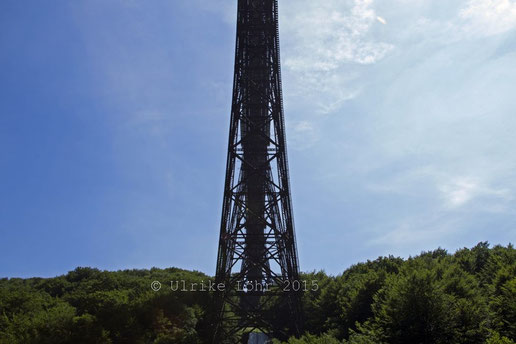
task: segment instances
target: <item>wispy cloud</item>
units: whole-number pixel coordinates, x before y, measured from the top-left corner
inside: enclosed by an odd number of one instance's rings
[[[289,146],[295,150],[303,150],[312,147],[319,139],[320,135],[317,128],[315,127],[313,122],[307,121],[291,122],[290,124],[292,129],[289,131],[293,134],[289,136],[289,140],[293,144]]]
[[[502,202],[506,203],[512,200],[511,191],[508,189],[496,189],[483,184],[481,180],[469,177],[462,177],[453,179],[440,186],[440,190],[444,199],[448,209],[455,209],[466,205],[471,202],[476,200],[481,201],[487,201],[492,204],[495,202],[498,203]],[[500,210],[500,206],[494,208]],[[491,207],[484,210],[491,210]]]
[[[286,44],[288,56],[283,63],[286,67],[299,72],[326,72],[335,70],[346,63],[369,64],[374,63],[383,58],[392,48],[391,44],[376,41],[369,34],[372,26],[377,22],[372,0],[336,1],[326,1],[324,4],[303,0],[297,2],[294,9],[287,10],[285,23],[282,27],[287,38]]]
[[[506,0],[463,0],[450,2],[426,0],[397,0],[390,2],[367,0],[285,0],[280,2],[280,22],[285,102],[289,149],[299,160],[291,159],[300,179],[311,185],[310,192],[300,189],[310,200],[299,199],[297,204],[311,210],[324,203],[319,212],[310,212],[310,220],[326,223],[327,235],[343,239],[331,241],[323,250],[317,243],[305,243],[307,251],[320,252],[335,244],[334,251],[341,255],[343,243],[351,237],[374,248],[375,255],[380,252],[408,255],[439,246],[455,248],[482,240],[501,242],[515,233],[499,224],[513,223],[516,189],[516,158],[510,147],[516,146],[516,140],[511,130],[516,124],[513,114],[515,103],[512,81],[516,76],[514,45],[503,45],[515,27],[515,2]],[[313,195],[313,190],[322,190],[319,195]]]
[[[356,94],[353,89],[344,93],[339,91],[352,79],[358,76],[350,70],[354,64],[363,65],[372,64],[382,59],[393,48],[391,44],[375,40],[371,35],[371,29],[377,21],[372,0],[335,1],[316,2],[305,0],[297,0],[284,5],[283,10],[284,21],[281,27],[284,39],[282,43],[285,47],[284,64],[288,72],[299,76],[298,82],[292,83],[303,86],[302,91],[305,95],[318,97],[322,92],[331,94],[330,103],[335,103],[350,98],[350,94]]]
[[[507,31],[516,28],[516,2],[511,0],[469,0],[468,4],[460,11],[460,17],[466,21],[465,26],[468,31],[485,36],[499,34]]]
[[[310,139],[299,147],[308,148],[320,140],[321,124],[320,115],[334,114],[349,101],[359,96],[364,86],[362,76],[375,64],[385,58],[394,47],[390,43],[374,38],[373,31],[376,26],[382,26],[374,9],[374,0],[330,0],[324,1],[291,0],[280,2],[283,76],[285,80],[285,103],[288,114],[295,122],[308,124],[312,127]],[[294,131],[293,138],[299,136],[299,132]]]
[[[461,178],[453,182],[443,186],[441,190],[445,199],[447,203],[450,207],[459,207],[465,204],[469,201],[474,198],[479,191],[479,187],[478,182],[470,179]]]

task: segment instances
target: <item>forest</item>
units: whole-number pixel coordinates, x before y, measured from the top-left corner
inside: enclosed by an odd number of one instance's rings
[[[318,280],[319,289],[303,293],[304,327],[307,333],[299,339],[291,338],[287,344],[336,344],[340,343],[367,344],[468,343],[505,344],[516,343],[516,251],[512,245],[491,247],[486,241],[471,248],[465,248],[453,253],[438,249],[405,259],[391,256],[356,264],[334,277],[321,271],[302,274],[305,280]],[[211,292],[175,292],[164,284],[158,292],[151,288],[152,281],[185,281],[189,283],[209,282],[212,278],[200,272],[175,268],[108,272],[86,267],[80,267],[64,275],[53,278],[0,278],[0,344],[47,344],[84,343],[107,344],[111,343],[194,344],[208,343]]]

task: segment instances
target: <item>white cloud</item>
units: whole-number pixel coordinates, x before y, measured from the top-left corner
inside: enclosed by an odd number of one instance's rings
[[[312,147],[319,139],[319,134],[317,128],[315,128],[314,123],[309,121],[302,121],[295,123],[289,123],[292,130],[292,134],[288,139],[293,143],[291,147],[296,150],[303,150]]]
[[[363,87],[362,71],[371,67],[384,58],[393,48],[391,44],[375,39],[372,32],[375,26],[382,26],[374,9],[374,0],[328,0],[322,1],[300,0],[288,0],[280,2],[280,23],[285,104],[288,116],[294,124],[289,137],[295,144],[290,147],[305,149],[312,147],[321,139],[322,121],[320,115],[334,114],[348,102],[360,95]]]
[[[465,8],[460,11],[460,17],[466,21],[466,25],[465,27],[468,31],[483,35],[490,35],[499,34],[510,30],[516,27],[516,1],[510,0],[470,0]]]
[[[446,201],[450,207],[458,207],[463,205],[472,199],[479,191],[479,186],[477,181],[471,179],[465,178],[461,178],[456,180],[449,184],[442,186],[441,191]]]
[[[288,56],[283,63],[286,67],[299,72],[314,71],[325,72],[335,70],[345,63],[372,64],[383,58],[392,48],[390,44],[376,41],[369,36],[370,30],[377,20],[372,0],[336,1],[327,1],[323,4],[296,0],[297,4],[293,9],[286,9],[285,19],[282,25],[287,41]]]
[[[504,189],[495,189],[484,184],[478,179],[467,177],[459,177],[441,186],[440,190],[445,200],[446,204],[449,209],[458,208],[463,206],[475,200],[479,200],[488,198],[490,199],[488,203],[492,204],[507,201],[512,199],[510,190]],[[501,207],[494,207],[499,210]],[[490,206],[487,210],[491,209]]]

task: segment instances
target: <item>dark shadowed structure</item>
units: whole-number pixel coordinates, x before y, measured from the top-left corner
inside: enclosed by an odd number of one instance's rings
[[[301,333],[299,270],[291,203],[281,83],[277,0],[238,0],[237,32],[234,83],[224,195],[216,275],[217,282],[225,285],[225,291],[218,293],[216,303],[218,317],[216,326],[215,343],[232,343],[246,341],[250,333],[262,333],[271,338],[284,338]],[[253,334],[250,339],[258,337]]]

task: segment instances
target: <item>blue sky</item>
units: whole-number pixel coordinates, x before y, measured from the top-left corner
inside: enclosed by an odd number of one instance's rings
[[[231,97],[236,5],[234,0],[146,1],[141,0],[35,1],[5,0],[0,7],[0,276],[54,276],[83,265],[107,269],[144,268],[173,266],[214,273],[221,208]],[[280,0],[280,23],[287,134],[295,220],[302,271],[323,269],[335,275],[354,263],[388,254],[406,257],[441,246],[451,251],[483,241],[505,245],[516,239],[516,129],[514,81],[516,77],[516,2],[512,0],[464,0],[448,1],[414,0]]]

